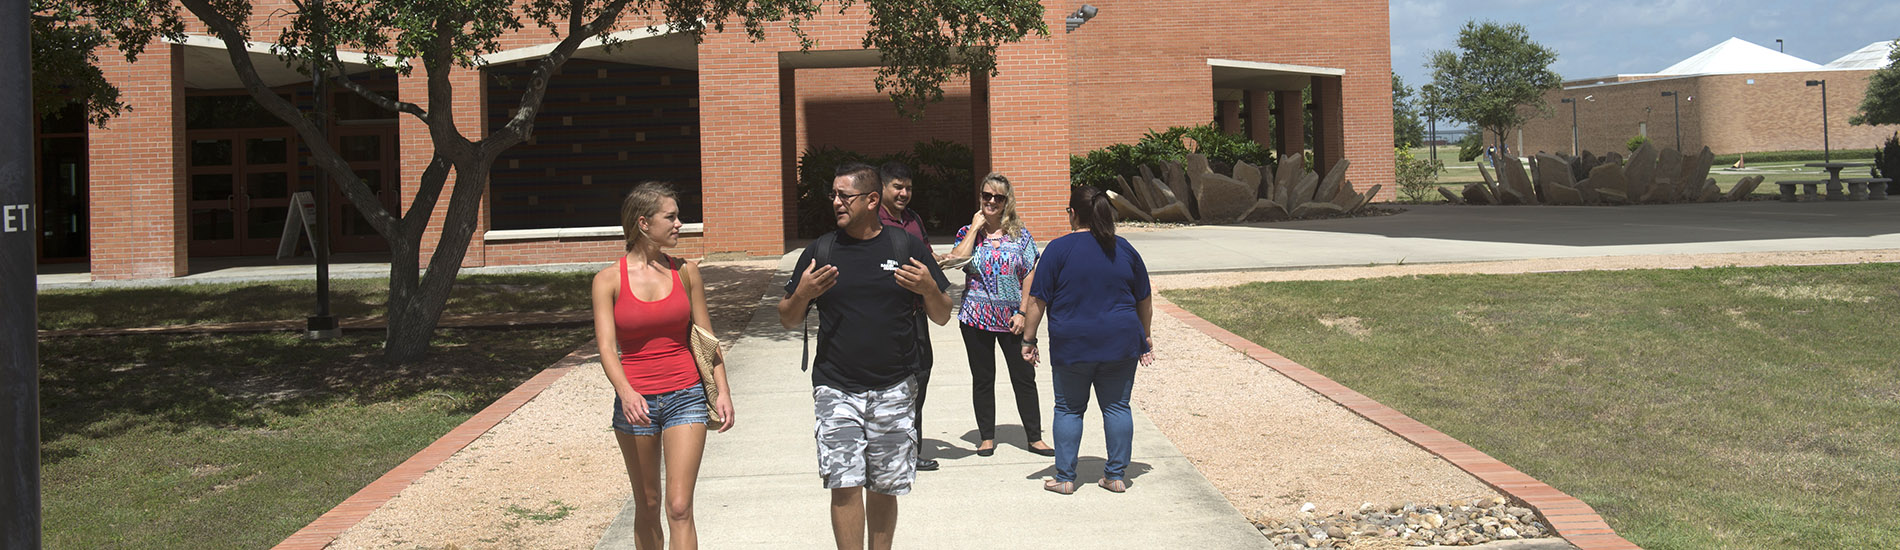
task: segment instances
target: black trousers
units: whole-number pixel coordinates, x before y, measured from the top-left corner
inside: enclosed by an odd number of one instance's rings
[[[1042,440],[1035,368],[1021,357],[1022,336],[1008,332],[994,332],[960,323],[961,331],[966,348],[973,380],[972,399],[980,440],[995,440],[995,355],[999,346],[1005,360],[1022,425],[1028,442]]]

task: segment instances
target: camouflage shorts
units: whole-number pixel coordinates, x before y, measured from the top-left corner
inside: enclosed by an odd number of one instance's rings
[[[861,487],[883,494],[895,496],[908,493],[915,475],[915,457],[918,435],[914,428],[913,405],[918,386],[914,377],[888,388],[857,393],[850,393],[824,386],[814,387],[816,424],[815,429],[820,476],[826,489]]]

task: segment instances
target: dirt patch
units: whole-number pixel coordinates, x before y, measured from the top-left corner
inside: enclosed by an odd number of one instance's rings
[[[1369,335],[1371,331],[1363,326],[1360,318],[1351,316],[1343,317],[1321,317],[1317,320],[1322,325],[1345,333],[1356,338],[1362,338]]]

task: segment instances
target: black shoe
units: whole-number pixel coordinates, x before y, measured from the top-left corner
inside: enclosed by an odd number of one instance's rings
[[[918,471],[935,471],[939,469],[940,465],[935,459],[919,459],[916,464],[915,469]]]
[[[986,457],[993,456],[995,452],[995,447],[984,449],[979,449],[974,453],[978,456]]]
[[[1031,453],[1047,457],[1053,457],[1056,453],[1053,447],[1045,449],[1040,449],[1032,446],[1025,448]]]

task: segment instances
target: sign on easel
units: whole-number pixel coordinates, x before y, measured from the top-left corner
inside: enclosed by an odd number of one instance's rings
[[[315,228],[317,213],[313,193],[306,191],[292,193],[276,259],[287,259],[295,255],[297,241],[302,236],[311,235],[312,249],[316,249]]]

